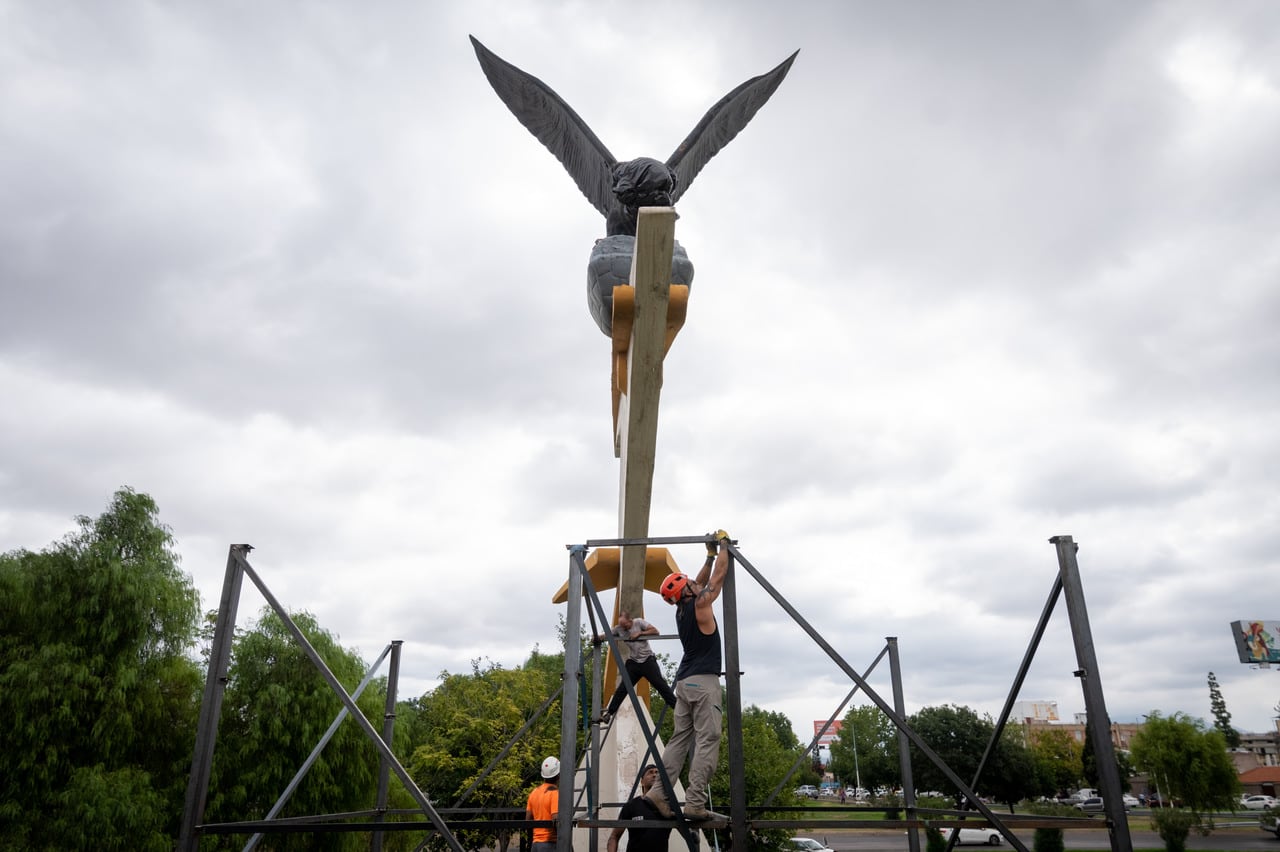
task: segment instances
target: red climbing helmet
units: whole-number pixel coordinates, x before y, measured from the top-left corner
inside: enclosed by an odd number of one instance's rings
[[[680,600],[689,581],[688,577],[682,573],[677,572],[668,575],[660,585],[659,591],[664,600],[672,605]]]

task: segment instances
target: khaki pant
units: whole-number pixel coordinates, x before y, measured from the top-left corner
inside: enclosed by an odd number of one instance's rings
[[[675,711],[673,733],[664,750],[662,758],[665,769],[674,784],[692,747],[693,753],[689,771],[685,809],[707,810],[707,788],[717,766],[722,727],[722,716],[720,682],[717,674],[704,674],[686,677],[675,684],[675,692],[678,702]],[[648,795],[650,799],[665,800],[665,794],[661,784],[655,784]]]

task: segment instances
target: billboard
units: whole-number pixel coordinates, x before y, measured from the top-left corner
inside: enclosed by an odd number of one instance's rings
[[[818,748],[829,746],[833,740],[838,739],[840,731],[842,727],[842,720],[833,720],[818,740]],[[818,736],[828,722],[815,720],[813,723],[814,735]]]
[[[1240,661],[1248,664],[1271,663],[1280,663],[1280,620],[1245,619],[1231,622]]]

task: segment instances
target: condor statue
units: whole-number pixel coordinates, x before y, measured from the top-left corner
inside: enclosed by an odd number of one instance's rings
[[[559,160],[588,200],[606,218],[606,237],[595,242],[588,271],[588,304],[595,322],[607,336],[611,331],[613,285],[628,283],[639,206],[673,206],[710,159],[745,127],[783,81],[798,51],[767,73],[745,81],[713,106],[665,162],[644,156],[620,163],[577,114],[547,84],[498,57],[472,35],[471,39],[481,66],[492,87],[518,120]],[[678,242],[673,255],[672,283],[691,284],[693,268]]]

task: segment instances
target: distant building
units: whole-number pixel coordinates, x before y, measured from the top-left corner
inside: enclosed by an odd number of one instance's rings
[[[1280,766],[1261,766],[1240,774],[1240,780],[1243,792],[1247,795],[1269,795],[1275,797],[1280,789]]]
[[[1254,733],[1242,733],[1240,735],[1240,746],[1233,752],[1233,756],[1245,753],[1249,756],[1252,762],[1237,760],[1237,765],[1243,770],[1259,766],[1280,766],[1280,732]]]
[[[817,740],[817,747],[820,749],[828,748],[832,742],[839,738],[839,734],[842,727],[842,721],[837,720],[830,723],[830,724]],[[818,736],[826,724],[826,720],[814,720],[813,725],[814,736]]]
[[[1086,737],[1086,725],[1081,721],[1070,723],[1053,723],[1028,718],[1022,721],[1028,742],[1033,741],[1041,731],[1050,730],[1067,731],[1077,742],[1084,744]],[[1134,737],[1141,728],[1141,723],[1125,722],[1113,722],[1110,727],[1111,739],[1114,748],[1129,752]]]
[[[1029,719],[1046,722],[1060,722],[1057,701],[1019,701],[1014,704],[1012,711],[1011,720],[1023,721]]]
[[[1276,795],[1273,791],[1280,788],[1280,719],[1276,731],[1259,733],[1240,733],[1241,740],[1240,747],[1228,751],[1246,793]],[[1087,713],[1073,713],[1074,722],[1066,723],[1055,721],[1058,715],[1056,701],[1017,702],[1011,714],[1010,724],[1021,723],[1027,742],[1032,742],[1042,732],[1050,730],[1067,732],[1079,743],[1085,743]],[[1110,727],[1112,746],[1118,750],[1129,751],[1133,740],[1143,725],[1136,722],[1113,722]],[[1134,776],[1135,790],[1140,788],[1145,780],[1143,776]]]

